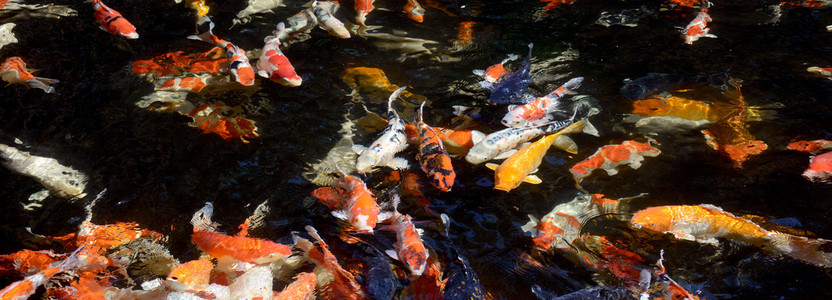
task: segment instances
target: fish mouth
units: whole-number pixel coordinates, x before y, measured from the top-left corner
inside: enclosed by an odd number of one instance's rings
[[[138,33],[132,32],[134,33],[124,34],[123,35],[124,37],[128,39],[138,39],[139,37]]]

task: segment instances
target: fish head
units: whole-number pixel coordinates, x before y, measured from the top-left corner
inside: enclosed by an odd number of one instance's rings
[[[477,148],[476,145],[475,146],[471,148],[465,157],[466,161],[467,161],[472,164],[479,164],[484,162],[490,159],[489,155],[482,149]]]
[[[364,151],[366,152],[359,156],[356,162],[356,171],[360,174],[372,173],[372,172],[376,171],[379,160],[380,162],[380,158],[377,153],[369,151]]]
[[[109,26],[118,34],[128,39],[138,39],[139,36],[134,26],[130,22],[123,18],[116,18]]]
[[[350,221],[351,225],[355,228],[358,233],[366,233],[373,234],[373,229],[376,224],[375,218],[370,218],[370,216],[365,214],[357,214],[352,217]]]
[[[508,192],[513,189],[517,188],[520,184],[525,176],[516,172],[508,172],[505,171],[501,172],[495,172],[495,178],[494,189],[503,191]]]
[[[648,99],[638,100],[633,103],[633,108],[632,113],[637,114],[641,116],[665,116],[669,114],[671,108],[669,104],[664,100],[656,97],[661,97],[657,95],[655,97],[651,96],[652,97]]]
[[[233,75],[236,79],[236,81],[245,86],[250,86],[254,85],[255,80],[255,76],[254,71],[252,67],[248,66],[249,67],[241,67],[236,69],[232,69],[231,71]]]
[[[665,232],[670,231],[673,224],[672,217],[673,214],[670,207],[659,206],[661,207],[652,207],[641,210],[635,213],[630,222],[635,228],[643,228],[654,231],[661,232]]]
[[[270,80],[278,83],[284,86],[295,87],[302,85],[302,80],[294,71],[294,69],[291,70],[291,73],[287,72],[283,72],[279,69],[272,73]]]
[[[522,109],[515,109],[510,111],[502,118],[501,122],[504,126],[509,127],[519,127],[525,125],[525,120],[522,116]]]
[[[427,257],[426,253],[417,253],[417,251],[401,251],[399,254],[401,261],[405,262],[405,263],[413,276],[421,276],[425,270],[427,263]]]
[[[625,79],[624,86],[620,89],[620,93],[624,96],[630,99],[635,100],[642,99],[646,96],[648,92],[648,88],[644,85],[636,81]]]

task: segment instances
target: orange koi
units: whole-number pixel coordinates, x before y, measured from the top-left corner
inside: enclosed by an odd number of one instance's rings
[[[253,120],[243,117],[239,107],[230,107],[225,105],[221,102],[217,102],[212,104],[204,103],[194,108],[185,115],[193,118],[193,122],[188,125],[201,129],[204,132],[217,134],[227,141],[234,139],[238,139],[244,143],[249,143],[248,139],[259,137],[256,126]]]
[[[263,239],[238,236],[231,236],[215,232],[198,230],[192,234],[191,239],[198,247],[213,257],[218,258],[228,256],[236,260],[256,264],[268,263],[283,259],[291,254],[291,250],[288,246],[267,240]]]
[[[312,300],[316,299],[315,294],[315,287],[318,283],[315,273],[304,272],[296,275],[293,282],[284,288],[279,294],[274,297],[275,300]]]
[[[474,38],[474,27],[477,23],[473,21],[464,21],[459,23],[457,27],[457,34],[456,39],[453,43],[458,47],[464,47],[471,44]]]
[[[29,276],[48,268],[52,263],[66,259],[66,254],[56,254],[49,250],[41,251],[35,251],[24,249],[11,254],[0,255],[0,274],[8,273],[17,275],[19,273],[25,276]]]
[[[33,275],[28,276],[21,280],[11,284],[2,290],[0,290],[0,299],[4,300],[21,299],[27,299],[36,292],[37,288],[44,284],[56,274],[64,270],[59,267],[52,267],[43,270]]]
[[[832,266],[832,255],[831,251],[832,241],[821,239],[811,239],[779,232],[767,230],[748,220],[737,217],[713,205],[704,204],[694,206],[686,205],[650,207],[636,212],[630,221],[635,228],[643,228],[653,231],[673,234],[676,238],[703,243],[718,244],[716,238],[725,238],[743,242],[784,254],[801,261],[823,267]]]
[[[100,0],[92,0],[93,9],[95,10],[94,16],[98,23],[101,23],[100,28],[105,31],[111,34],[124,36],[128,39],[138,39],[139,36],[134,26],[117,11],[112,9],[107,6]]]
[[[572,124],[556,133],[550,134],[522,148],[513,154],[501,164],[488,163],[486,166],[495,171],[495,180],[494,189],[501,190],[507,192],[518,187],[523,182],[534,184],[538,184],[542,182],[536,175],[529,175],[537,170],[550,146],[557,142],[559,148],[577,150],[577,146],[574,141],[563,135],[580,132],[584,129],[586,121],[582,120]]]
[[[828,152],[823,154],[817,155],[810,158],[810,164],[806,171],[803,172],[803,177],[813,182],[820,182],[829,183],[832,179],[832,152]]]
[[[649,117],[673,117],[695,121],[704,120],[710,122],[717,122],[727,117],[732,112],[734,107],[731,103],[717,102],[709,104],[704,101],[696,100],[688,98],[683,94],[679,95],[675,93],[669,96],[655,95],[650,96],[646,99],[638,100],[634,101],[632,113],[640,116]]]
[[[695,19],[688,24],[682,31],[682,35],[684,39],[686,44],[691,44],[699,39],[703,37],[716,38],[717,36],[709,33],[710,29],[711,28],[707,28],[708,22],[711,22],[712,20],[708,13],[708,8],[702,8],[700,12],[696,15]]]
[[[809,153],[817,153],[824,150],[832,149],[832,141],[818,139],[820,140],[804,141],[796,141],[788,144],[786,148],[792,150],[794,150]]]
[[[199,259],[187,262],[179,265],[173,268],[168,275],[166,279],[180,283],[192,289],[197,289],[201,290],[206,288],[209,285],[211,272],[214,267],[213,263],[209,257],[204,256]]]
[[[415,0],[407,0],[407,3],[404,5],[403,10],[411,20],[421,23],[423,22],[424,18],[425,9]]]
[[[515,60],[519,58],[519,56],[515,54],[511,54],[499,63],[488,67],[486,70],[475,69],[473,72],[475,75],[483,77],[483,79],[480,83],[483,89],[491,89],[492,86],[504,76],[507,72],[504,66],[507,62]]]
[[[574,3],[575,0],[539,0],[539,2],[546,3],[546,5],[544,8],[544,12],[549,12],[555,9],[562,4],[570,4]]]
[[[232,75],[236,81],[245,86],[253,86],[255,79],[254,71],[246,55],[246,51],[229,42],[218,37],[211,32],[215,26],[214,22],[209,21],[209,31],[199,35],[189,36],[188,38],[202,41],[214,44],[225,49],[227,60],[229,65],[228,70]]]
[[[340,188],[341,196],[342,200],[340,205],[341,209],[332,211],[333,216],[346,221],[360,233],[372,233],[377,223],[385,220],[390,217],[391,213],[380,213],[376,198],[361,179],[348,175],[341,170],[336,165],[336,169],[339,175],[339,179],[336,182],[337,187]]]
[[[374,8],[373,4],[375,0],[356,0],[354,3],[354,7],[357,14],[356,17],[356,23],[363,27],[365,27],[366,17]]]
[[[639,169],[645,157],[654,157],[659,155],[661,151],[651,145],[654,141],[643,143],[629,140],[617,145],[609,145],[599,148],[595,153],[584,160],[574,165],[570,170],[577,184],[580,184],[583,178],[588,177],[595,169],[605,169],[608,175],[612,176],[618,173],[617,168],[622,165],[628,165],[634,169]]]
[[[832,80],[832,67],[826,68],[822,68],[815,66],[807,68],[807,71],[821,77],[824,77],[828,79]]]
[[[317,266],[314,271],[320,278],[329,278],[326,281],[318,280],[318,294],[324,299],[352,299],[356,300],[365,298],[365,293],[353,274],[344,269],[339,263],[337,258],[330,251],[327,245],[312,226],[305,226],[306,230],[315,241],[314,244],[309,241],[302,238],[296,238],[295,245],[305,253],[305,256]]]
[[[0,66],[0,78],[9,83],[10,84],[22,84],[32,88],[38,88],[47,93],[51,93],[55,92],[55,88],[51,84],[59,83],[59,80],[39,77],[36,77],[27,69],[26,64],[20,57],[8,57]]]
[[[395,91],[400,87],[393,84],[386,75],[384,71],[378,68],[366,67],[351,67],[345,69],[340,78],[346,85],[360,93],[369,93],[373,96],[367,100],[378,103],[378,99],[387,99],[391,92]],[[414,94],[406,90],[400,93],[401,98],[410,103],[417,103],[428,100],[425,96]]]
[[[133,73],[147,78],[151,80],[161,77],[170,76],[180,76],[189,73],[219,73],[222,66],[227,60],[223,48],[216,47],[204,53],[196,53],[186,54],[182,51],[177,51],[163,54],[147,60],[138,60],[133,63],[132,70]]]
[[[577,77],[570,80],[547,95],[536,99],[524,105],[510,105],[508,113],[502,118],[501,123],[508,127],[518,127],[530,125],[537,125],[553,121],[548,115],[558,110],[558,100],[568,94],[576,94],[575,90],[580,87],[584,77]]]
[[[393,194],[393,201],[394,210],[392,218],[392,229],[396,232],[397,240],[394,246],[395,250],[388,250],[384,252],[391,257],[404,263],[413,276],[421,276],[426,267],[429,254],[422,241],[419,231],[412,222],[412,218],[408,215],[400,214],[395,208],[398,206],[400,199],[398,194]]]
[[[257,64],[258,72],[257,74],[285,86],[296,87],[302,85],[302,79],[297,74],[294,68],[286,56],[279,50],[280,42],[279,38],[285,30],[285,26],[281,21],[278,25],[273,37],[268,37]]]
[[[451,159],[448,153],[445,149],[437,132],[423,121],[423,110],[425,102],[422,102],[418,116],[417,127],[420,133],[419,152],[417,156],[423,171],[428,175],[430,183],[439,190],[446,192],[451,190],[456,175],[451,164]]]
[[[476,130],[453,130],[441,127],[432,127],[436,132],[441,140],[443,145],[446,149],[447,152],[455,154],[464,155],[476,144],[485,138],[485,134]]]

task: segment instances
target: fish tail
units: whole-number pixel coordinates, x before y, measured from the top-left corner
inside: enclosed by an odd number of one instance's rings
[[[814,239],[777,232],[771,232],[766,237],[767,246],[769,246],[775,251],[789,256],[795,259],[821,267],[828,267],[832,266],[832,240],[818,239]]]
[[[510,54],[500,63],[503,64],[504,64],[510,61],[513,61],[519,59],[519,55],[515,54]]]
[[[423,109],[426,101],[423,101],[420,106],[419,112],[418,115],[419,123],[424,122],[423,119]]]
[[[757,106],[751,106],[747,108],[747,113],[748,121],[759,121],[777,119],[777,113],[779,113],[775,110],[785,107],[782,103],[776,102],[775,103]]]
[[[584,79],[584,77],[577,77],[572,79],[571,79],[565,83],[563,85],[565,89],[564,94],[572,94],[576,93],[576,90],[581,87],[582,82]]]
[[[60,81],[56,79],[52,79],[37,77],[27,80],[27,85],[33,88],[38,88],[43,90],[47,93],[55,93],[55,88],[50,84],[54,84]]]
[[[213,34],[212,31],[215,26],[215,25],[207,16],[203,16],[205,17],[200,18],[200,22],[207,20],[208,23],[209,21],[209,27],[208,31],[202,33],[197,35],[191,35],[187,37],[187,39],[196,40],[205,42],[209,43],[213,43],[213,39],[212,38]]]

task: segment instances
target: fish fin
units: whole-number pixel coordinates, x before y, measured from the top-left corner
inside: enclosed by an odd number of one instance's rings
[[[553,145],[558,148],[563,150],[571,154],[577,154],[578,152],[578,147],[576,143],[572,139],[567,136],[562,135],[560,135],[553,140]]]
[[[530,214],[528,214],[529,220],[525,225],[521,226],[521,228],[524,232],[528,233],[532,236],[536,236],[540,233],[539,232],[536,228],[537,224],[540,222],[534,215]]]
[[[485,75],[485,74],[484,70],[480,69],[476,69],[472,71],[472,73],[478,76],[482,76],[481,77]]]
[[[258,70],[257,74],[262,77],[266,78],[270,78],[270,76],[268,72],[264,70]]]
[[[526,176],[523,181],[524,182],[532,184],[538,184],[542,183],[542,181],[538,176],[534,175],[528,175],[530,176]]]
[[[603,169],[607,172],[607,173],[609,176],[613,176],[617,174],[619,171],[614,167],[611,168],[609,167]]]
[[[387,220],[393,217],[394,213],[395,212],[382,212],[384,213],[379,213],[377,216],[379,222],[382,222]]]
[[[477,144],[478,143],[484,139],[486,135],[485,134],[481,132],[476,130],[472,130],[471,132],[471,136],[473,144]]]
[[[104,31],[109,32],[103,25],[99,25],[99,28]]]
[[[389,250],[385,250],[385,254],[386,254],[390,257],[396,260],[399,260],[399,257],[396,251],[388,249]]]
[[[709,34],[705,34],[701,36],[703,37],[716,38],[717,38],[717,36],[713,34],[707,33]]]
[[[492,163],[488,163],[487,162],[486,167],[492,170],[493,170],[497,171],[496,170],[499,166],[498,164]]]
[[[397,169],[403,170],[409,168],[409,163],[406,159],[399,157],[395,157],[386,165],[392,168]]]
[[[506,151],[499,154],[492,159],[496,159],[495,160],[505,159],[509,157],[518,151],[517,149],[513,149]]]
[[[512,111],[519,106],[521,105],[508,105],[507,109],[508,111]]]
[[[599,133],[595,126],[590,122],[587,120],[585,126],[584,124],[583,132],[590,135],[598,137],[599,135]]]
[[[359,155],[363,153],[363,152],[368,148],[362,145],[361,145],[356,144],[351,147],[352,151]]]
[[[49,84],[59,83],[58,79],[51,79],[38,77],[34,77],[34,78],[26,81],[29,87],[42,89],[45,93],[55,93],[55,88]]]
[[[519,59],[519,55],[515,54],[510,54],[500,63],[504,64],[510,61],[513,61]]]
[[[641,167],[642,166],[642,162],[639,160],[632,160],[628,165],[633,169],[637,169]]]
[[[678,239],[679,239],[691,241],[698,241],[693,235],[686,233],[678,231],[670,231],[668,232],[672,234]],[[714,243],[716,240],[712,238],[708,238],[710,239],[702,239],[698,240],[699,241],[705,243],[713,243],[709,241],[707,241],[712,239]]]
[[[348,218],[345,212],[343,211],[332,211],[331,214],[335,217],[339,219],[346,220],[348,220]]]
[[[535,169],[529,172],[529,174],[535,174],[537,171],[538,173],[538,170],[540,169],[536,168]]]
[[[445,229],[443,234],[446,236],[449,231],[450,227],[451,220],[447,214],[443,213],[441,215],[440,213],[440,218],[444,226],[444,230]]]

